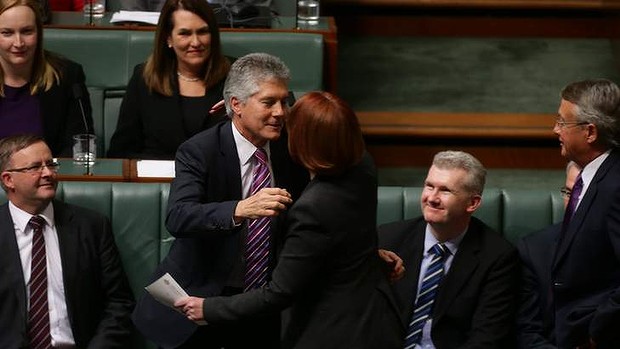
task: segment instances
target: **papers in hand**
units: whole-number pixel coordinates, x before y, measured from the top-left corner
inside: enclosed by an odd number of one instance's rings
[[[126,11],[123,10],[113,13],[110,23],[116,23],[131,22],[142,23],[146,24],[157,25],[160,16],[160,12],[134,11]]]
[[[185,316],[185,314],[174,306],[174,304],[177,300],[188,297],[188,294],[183,289],[168,272],[151,284],[145,287],[146,291],[154,297],[159,302],[179,312]],[[194,321],[199,325],[206,325],[206,321]]]
[[[169,273],[167,273],[161,277],[151,284],[144,288],[157,300],[161,303],[174,309],[179,310],[174,307],[174,303],[178,300],[189,296]]]
[[[165,178],[175,178],[175,165],[174,161],[170,160],[137,160],[137,173],[138,177]]]

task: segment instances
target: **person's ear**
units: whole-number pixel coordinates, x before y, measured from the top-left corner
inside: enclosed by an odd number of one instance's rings
[[[243,104],[238,98],[233,96],[232,98],[231,96],[231,103],[230,101],[231,108],[234,114],[235,115],[241,117],[242,112],[242,108]]]
[[[8,189],[13,189],[14,187],[13,179],[11,173],[5,171],[1,173],[0,174],[0,178],[4,187]]]
[[[587,134],[586,135],[586,141],[591,144],[595,142],[598,138],[598,131],[597,127],[593,124],[587,124],[585,126]]]
[[[482,199],[481,195],[475,194],[476,195],[472,195],[472,197],[470,199],[469,205],[467,206],[466,211],[473,214],[473,212],[477,210],[480,205],[481,205]]]

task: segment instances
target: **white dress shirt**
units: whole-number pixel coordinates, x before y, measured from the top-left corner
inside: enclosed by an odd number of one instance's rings
[[[240,163],[242,187],[242,198],[245,199],[250,196],[251,187],[253,179],[253,173],[258,161],[253,156],[255,152],[258,148],[245,138],[237,129],[234,123],[232,123],[232,130],[235,143]],[[267,142],[263,148],[266,152],[271,176],[271,185],[273,188],[274,182],[274,177],[270,159],[270,151],[269,142]]]
[[[62,268],[62,262],[60,252],[58,236],[55,226],[53,205],[50,203],[39,215],[45,219],[43,234],[45,241],[48,288],[48,302],[50,321],[50,329],[53,346],[69,346],[76,345],[70,325],[65,297]],[[9,211],[13,221],[25,283],[27,307],[29,309],[29,286],[31,272],[33,230],[28,224],[33,215],[22,210],[9,201]]]

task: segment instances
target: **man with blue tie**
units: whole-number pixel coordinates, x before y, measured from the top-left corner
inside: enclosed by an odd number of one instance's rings
[[[558,135],[563,156],[579,165],[583,169],[573,188],[551,264],[550,282],[554,307],[556,341],[559,348],[620,348],[620,150],[620,88],[610,80],[597,79],[574,82],[563,88],[554,132]]]
[[[393,284],[394,297],[403,325],[403,347],[448,349],[455,348],[511,348],[514,344],[513,327],[519,278],[519,261],[516,249],[496,232],[472,215],[481,204],[486,172],[481,163],[470,154],[459,151],[446,151],[436,154],[424,184],[421,199],[423,217],[379,226],[379,243],[381,248],[392,250],[403,259],[407,272],[403,279]]]

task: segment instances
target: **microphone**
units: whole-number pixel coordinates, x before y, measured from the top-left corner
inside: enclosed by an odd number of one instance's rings
[[[73,92],[73,94],[78,103],[80,110],[85,131],[86,134],[90,134],[88,124],[86,118],[82,100],[83,100],[83,92],[80,84],[75,82],[72,86]]]
[[[74,83],[72,86],[73,94],[78,103],[82,119],[84,126],[85,134],[89,136],[90,132],[83,105],[83,91],[81,85],[78,83]],[[90,168],[91,151],[90,146],[90,139],[87,139],[86,144],[86,159],[85,157],[86,165],[86,175],[92,175]]]

